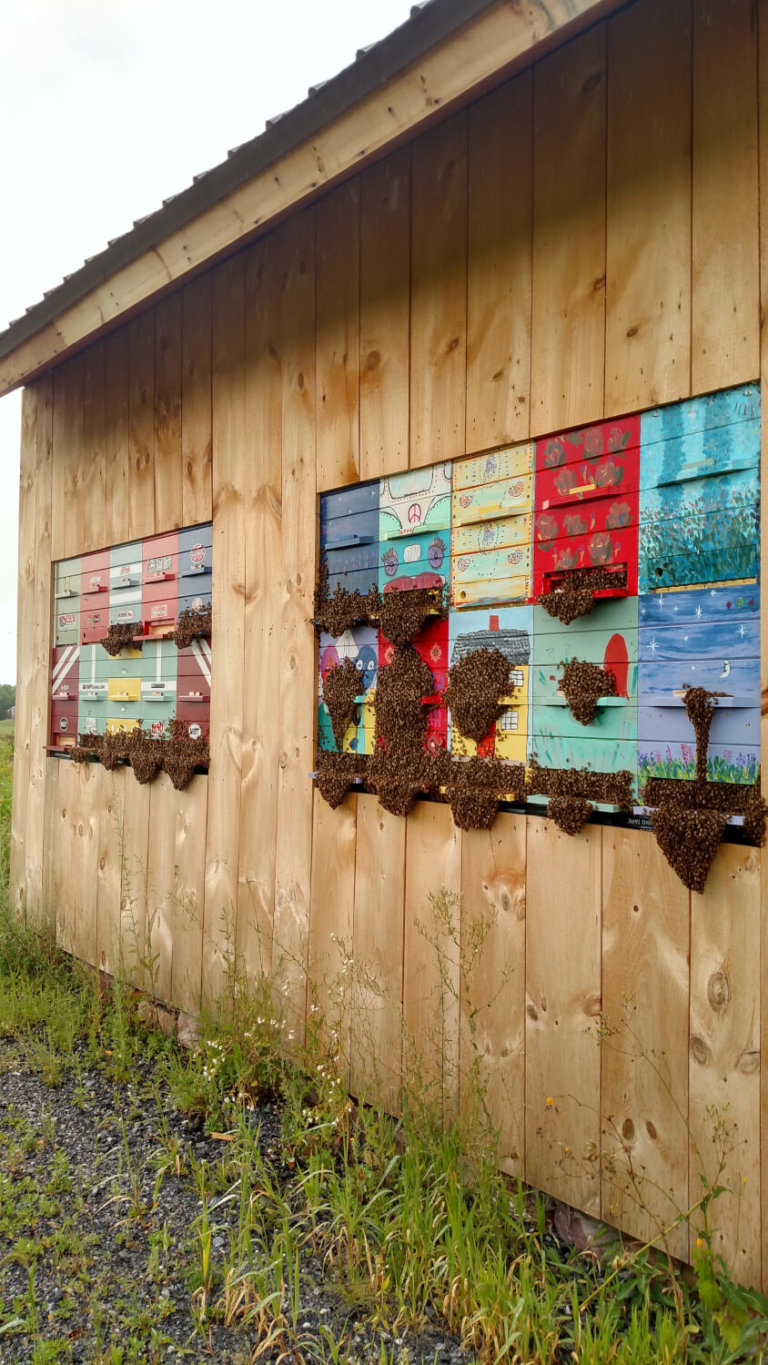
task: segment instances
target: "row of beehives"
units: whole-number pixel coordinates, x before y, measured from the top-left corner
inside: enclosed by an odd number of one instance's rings
[[[212,525],[207,523],[56,563],[54,567],[54,639],[51,680],[51,745],[61,750],[75,745],[78,734],[101,734],[143,726],[150,734],[164,735],[170,719],[184,720],[193,739],[208,733],[210,702],[210,641],[204,636],[179,649],[172,638],[183,615],[203,616],[211,611]],[[115,657],[101,643],[111,628],[122,627],[128,641]]]
[[[456,609],[534,600],[574,569],[599,568],[616,573],[616,592],[631,595],[659,588],[748,579],[757,575],[756,533],[759,504],[760,396],[757,383],[482,455],[420,469],[326,494],[321,500],[321,546],[329,577],[329,590],[365,591],[448,585]]]
[[[683,704],[684,688],[697,685],[720,693],[709,744],[708,771],[712,780],[753,783],[759,766],[760,681],[759,652],[759,600],[754,586],[687,589],[599,602],[590,615],[564,626],[539,607],[531,605],[451,611],[446,619],[434,618],[413,643],[432,671],[436,696],[445,692],[448,669],[472,649],[498,648],[509,661],[513,686],[504,712],[480,746],[462,736],[445,705],[430,708],[428,746],[463,756],[477,753],[523,762],[536,758],[541,766],[612,772],[628,770],[642,782],[647,776],[691,778],[695,775],[695,738]],[[374,624],[358,624],[336,640],[323,633],[320,640],[319,747],[334,750],[330,718],[322,698],[322,679],[332,665],[351,657],[361,675],[359,722],[350,726],[344,737],[345,750],[373,753],[375,725],[375,693],[378,668],[389,661],[392,649]],[[604,697],[591,724],[584,727],[571,715],[559,685],[563,664],[574,658],[597,664],[614,675],[616,696]]]
[[[760,434],[759,386],[751,385],[483,456],[472,457],[333,493],[321,498],[321,547],[329,575],[328,589],[395,591],[419,586],[450,588],[449,618],[432,621],[414,643],[434,674],[436,695],[444,691],[448,667],[471,648],[498,647],[507,655],[515,685],[503,714],[478,752],[554,768],[627,769],[637,776],[694,777],[695,739],[683,705],[684,688],[697,685],[720,693],[709,749],[709,776],[716,781],[753,782],[759,766],[759,600],[756,585]],[[358,624],[338,639],[320,636],[319,747],[335,748],[321,680],[333,663],[351,656],[361,673],[359,720],[344,736],[345,749],[373,752],[376,673],[390,649],[375,624]],[[616,697],[604,698],[591,725],[584,727],[570,714],[559,687],[562,665],[575,657],[595,663],[614,674]],[[601,587],[591,613],[566,626],[549,616],[534,600],[582,568],[603,568],[616,575],[615,586]],[[461,755],[475,753],[444,706],[431,706],[428,744]]]

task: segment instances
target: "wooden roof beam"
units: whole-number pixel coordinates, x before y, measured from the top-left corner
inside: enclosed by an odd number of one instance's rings
[[[137,248],[137,255],[108,274],[110,251],[104,253],[104,278],[91,288],[85,266],[82,296],[57,312],[57,290],[32,312],[40,317],[40,328],[15,345],[13,331],[23,329],[24,319],[0,336],[0,396],[36,376],[60,358],[129,316],[167,289],[261,234],[271,223],[436,120],[485,91],[617,7],[622,0],[496,0],[456,32],[328,121],[315,135],[290,148],[232,192],[217,200],[148,249]],[[132,234],[120,242],[122,257],[130,247]],[[77,283],[77,275],[69,279],[68,295]],[[163,211],[157,212],[158,228],[162,227]]]

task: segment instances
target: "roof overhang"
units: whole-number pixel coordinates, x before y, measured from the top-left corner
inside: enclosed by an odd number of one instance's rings
[[[64,356],[125,319],[183,280],[259,236],[273,223],[392,148],[478,96],[626,2],[622,0],[432,0],[392,34],[358,56],[358,60],[253,139],[98,254],[0,334],[0,396],[30,380]]]

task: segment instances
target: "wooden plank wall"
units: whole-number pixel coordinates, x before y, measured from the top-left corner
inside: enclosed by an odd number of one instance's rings
[[[402,822],[362,795],[332,814],[312,793],[316,653],[309,621],[317,551],[318,491],[756,378],[761,369],[761,260],[768,261],[757,208],[767,188],[768,0],[759,0],[761,62],[756,61],[753,0],[640,0],[470,107],[444,121],[41,380],[25,397],[21,502],[20,656],[13,848],[15,903],[37,925],[55,918],[62,943],[84,958],[128,973],[188,1009],[217,997],[236,959],[252,978],[276,969],[294,1028],[304,1026],[307,964],[319,977],[319,1001],[332,1013],[340,942],[356,979],[338,1018],[349,1041],[352,1086],[397,1104],[403,1040],[426,1046],[439,979],[418,928],[441,881],[464,901],[459,936],[467,957],[475,917],[491,908],[497,917],[469,975],[451,958],[442,1018],[449,1060],[438,1076],[448,1102],[467,1101],[476,1047],[506,1168],[642,1237],[699,1199],[698,1163],[711,1160],[711,1104],[729,1103],[728,1193],[716,1204],[719,1244],[745,1280],[768,1282],[761,1254],[761,1203],[767,1223],[768,1092],[758,1061],[768,1013],[760,1008],[758,964],[768,962],[768,887],[759,852],[721,851],[704,897],[687,895],[645,834],[589,828],[570,841],[542,820],[503,816],[490,835],[457,833],[443,807],[423,806]],[[164,775],[144,789],[128,775],[44,759],[52,559],[214,516],[214,643],[211,771],[178,795]],[[671,1235],[675,1251],[689,1249],[684,1224]]]

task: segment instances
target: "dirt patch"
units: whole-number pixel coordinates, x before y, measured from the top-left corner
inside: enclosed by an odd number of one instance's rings
[[[701,894],[704,890],[708,873],[726,827],[726,817],[718,812],[697,809],[687,810],[664,805],[658,808],[651,817],[652,826],[658,845],[668,862],[684,885],[691,890]]]
[[[547,815],[557,826],[564,833],[571,836],[577,835],[590,819],[593,812],[593,807],[585,798],[576,796],[556,796],[550,799],[547,809]]]
[[[134,637],[140,629],[139,623],[126,623],[124,624],[113,624],[109,626],[107,634],[100,642],[107,653],[112,657],[117,657],[124,647],[141,648],[141,641],[134,641]]]
[[[509,692],[510,664],[499,649],[480,648],[469,652],[449,669],[449,682],[445,694],[445,700],[461,733],[470,740],[481,742],[505,708],[498,701]]]
[[[613,571],[603,568],[587,568],[568,572],[562,582],[549,591],[539,595],[537,602],[549,615],[567,625],[575,619],[591,612],[596,604],[595,592],[608,589],[626,589],[627,583],[626,568]]]
[[[589,725],[595,717],[598,701],[605,696],[616,696],[616,681],[613,673],[593,663],[574,659],[564,666],[559,685],[565,697],[572,715],[582,725]]]
[[[332,729],[337,749],[341,753],[344,733],[355,717],[355,698],[359,695],[362,682],[361,676],[351,659],[345,659],[343,663],[334,665],[330,668],[323,679],[323,696],[331,721]]]
[[[186,608],[180,614],[172,637],[178,649],[184,649],[189,647],[196,638],[209,638],[212,633],[212,610],[196,612]]]

